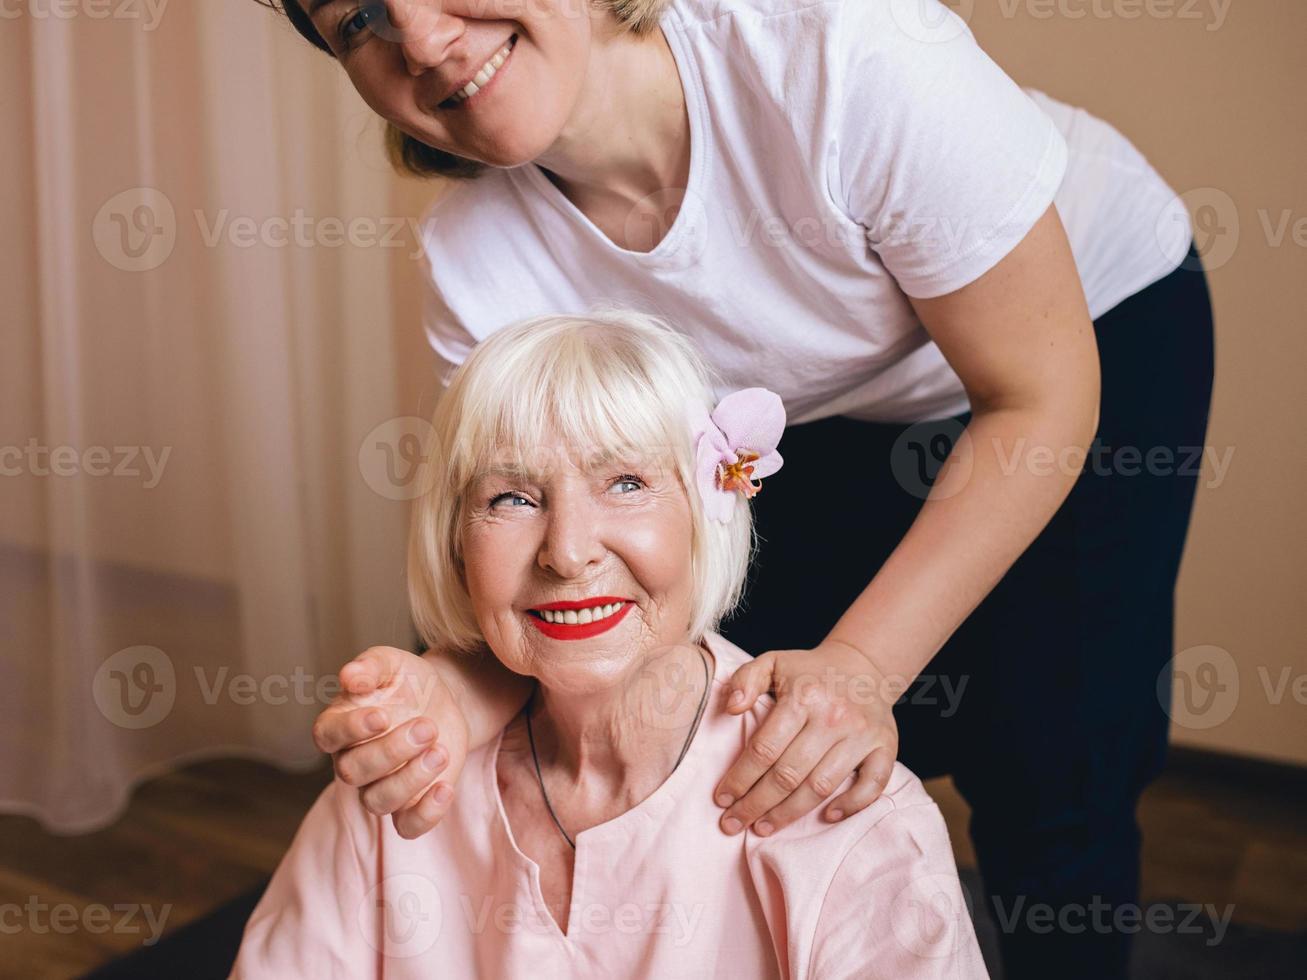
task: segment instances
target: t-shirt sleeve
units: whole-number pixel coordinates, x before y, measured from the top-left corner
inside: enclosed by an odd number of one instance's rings
[[[376,840],[355,791],[333,780],[310,809],[246,925],[232,976],[236,980],[283,980],[288,977],[338,978],[368,976],[376,972],[378,939],[371,933],[376,913],[366,905],[369,885],[376,880],[375,856]]]
[[[963,18],[937,0],[833,0],[837,5],[833,45],[836,150],[829,179],[836,206],[866,230],[868,243],[908,296],[926,298],[947,294],[975,281],[1012,250],[1052,204],[1068,165],[1068,144],[1051,118],[981,49]]]
[[[446,300],[439,283],[437,249],[428,236],[434,234],[435,208],[426,216],[421,268],[423,288],[421,315],[424,331],[438,361],[437,375],[443,388],[447,387],[454,371],[467,357],[477,342]]]
[[[933,802],[894,809],[858,840],[838,866],[822,903],[813,939],[808,980],[981,980],[988,976],[970,918],[942,815]]]

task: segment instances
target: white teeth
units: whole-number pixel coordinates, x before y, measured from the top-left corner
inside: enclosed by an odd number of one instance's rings
[[[472,82],[454,94],[453,99],[460,102],[472,97],[481,89],[485,87],[507,58],[512,48],[511,39],[478,71]]]
[[[592,607],[580,610],[541,610],[540,615],[547,622],[560,624],[577,625],[587,624],[604,619],[618,611],[625,603],[617,602],[598,607]]]

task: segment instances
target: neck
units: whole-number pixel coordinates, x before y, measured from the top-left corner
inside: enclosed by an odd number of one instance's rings
[[[587,211],[587,204],[633,204],[667,188],[685,188],[689,167],[690,129],[679,72],[665,36],[660,29],[639,37],[620,28],[609,11],[597,8],[593,18],[594,37],[582,92],[565,128],[551,147],[535,161],[571,200]]]
[[[531,724],[542,770],[549,772],[551,785],[593,790],[598,798],[639,803],[669,776],[688,740],[707,688],[711,689],[712,655],[697,645],[679,644],[657,658],[643,663],[634,676],[626,677],[600,691],[574,692],[540,687],[532,703]]]

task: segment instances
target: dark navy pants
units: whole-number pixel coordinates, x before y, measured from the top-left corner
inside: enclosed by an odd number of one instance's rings
[[[1213,379],[1213,323],[1207,279],[1193,249],[1180,268],[1105,313],[1094,323],[1102,366],[1102,401],[1098,435],[1070,495],[1042,533],[927,667],[896,705],[901,761],[924,778],[949,773],[972,808],[971,832],[987,893],[983,900],[1000,933],[1007,980],[1126,976],[1132,918],[1122,930],[1113,926],[1115,907],[1137,903],[1140,837],[1135,817],[1137,798],[1163,765],[1169,723],[1157,682],[1173,655],[1174,588],[1202,460]],[[750,652],[813,646],[820,642],[905,534],[948,450],[971,416],[907,426],[835,418],[789,427],[779,447],[786,464],[753,501],[761,543],[743,610],[721,627],[724,635]]]

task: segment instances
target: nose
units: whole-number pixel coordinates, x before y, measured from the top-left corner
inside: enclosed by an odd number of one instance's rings
[[[444,12],[445,0],[388,0],[386,7],[392,35],[389,39],[400,49],[410,75],[418,76],[442,63],[448,55],[449,48],[461,37],[466,28],[466,20]]]
[[[601,538],[600,521],[584,499],[566,498],[553,500],[546,517],[546,531],[537,556],[538,565],[564,579],[577,579],[591,566],[602,562],[606,550]]]

